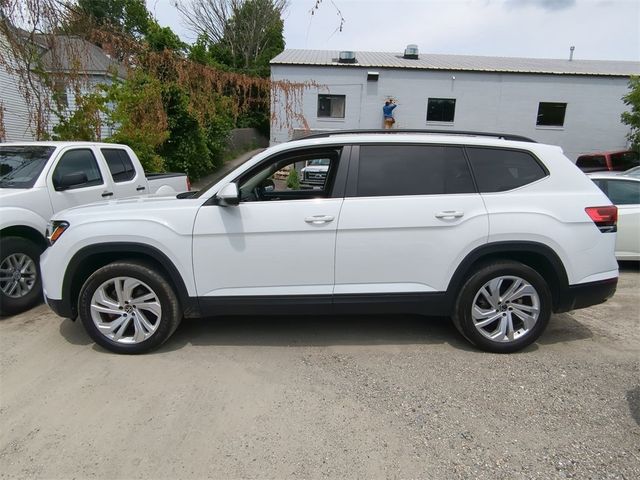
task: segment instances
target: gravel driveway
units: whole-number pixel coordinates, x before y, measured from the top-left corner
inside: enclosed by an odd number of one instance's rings
[[[564,478],[640,478],[640,275],[636,264],[623,269],[617,295],[604,305],[555,316],[542,339],[522,353],[509,355],[486,354],[468,347],[447,320],[415,317],[251,318],[186,321],[159,352],[138,357],[113,355],[92,344],[79,324],[57,318],[43,305],[21,315],[0,320],[0,478],[475,478],[498,479]]]

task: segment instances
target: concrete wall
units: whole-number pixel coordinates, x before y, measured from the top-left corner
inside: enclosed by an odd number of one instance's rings
[[[273,65],[271,69],[273,81],[285,79],[294,82],[313,80],[325,88],[305,90],[302,100],[304,117],[312,130],[382,128],[382,106],[386,98],[391,97],[397,100],[395,128],[475,130],[521,134],[540,142],[561,145],[568,157],[574,159],[581,153],[626,148],[628,128],[620,122],[620,115],[626,108],[620,98],[628,92],[628,78],[563,75],[512,74],[472,72],[455,72],[349,67],[321,67]],[[539,102],[558,102],[567,103],[564,127],[545,127],[535,126]],[[427,100],[431,98],[456,98],[455,119],[453,123],[426,122]],[[345,119],[317,118],[317,95],[325,93],[346,95]],[[295,129],[303,128],[302,123],[294,123],[281,128],[272,124],[270,143],[274,144],[289,140]],[[380,73],[378,82],[367,81],[367,71],[376,71]],[[281,119],[285,117],[285,105],[276,105],[276,116]]]

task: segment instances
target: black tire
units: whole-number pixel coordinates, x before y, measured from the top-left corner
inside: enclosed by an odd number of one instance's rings
[[[182,320],[182,312],[179,302],[170,282],[152,266],[143,262],[131,261],[118,261],[105,266],[93,273],[86,281],[81,289],[78,302],[78,308],[79,316],[86,331],[97,344],[115,353],[134,354],[146,353],[161,346],[174,332]],[[128,277],[143,283],[155,294],[161,307],[161,315],[154,320],[158,322],[156,329],[149,337],[138,343],[125,344],[114,340],[101,333],[93,320],[91,309],[91,301],[94,294],[104,283],[119,277]],[[106,321],[117,317],[105,314]]]
[[[498,261],[482,266],[474,272],[462,287],[457,297],[452,318],[454,325],[463,336],[474,345],[483,350],[496,353],[511,353],[522,349],[536,341],[545,329],[550,319],[552,308],[552,296],[548,285],[541,275],[533,269],[523,264],[512,261]],[[503,342],[492,340],[483,335],[475,325],[472,315],[472,311],[474,300],[481,289],[486,283],[499,277],[517,277],[529,283],[534,289],[539,301],[538,317],[533,327],[513,340]],[[522,320],[514,314],[514,328]],[[507,279],[503,288],[508,288],[509,284]],[[491,329],[495,324],[489,324],[486,329]],[[505,304],[501,304],[500,308],[508,308]],[[492,309],[489,305],[486,309]],[[521,323],[523,330],[525,326]]]
[[[19,237],[6,237],[0,239],[0,266],[7,266],[8,259],[13,255],[26,255],[33,263],[35,267],[35,281],[28,293],[18,297],[14,297],[10,295],[10,289],[6,293],[2,287],[11,288],[10,280],[0,281],[0,315],[13,315],[27,310],[38,304],[43,300],[41,279],[39,261],[42,250],[39,246],[27,239]],[[6,279],[9,272],[2,271],[0,274],[3,279]]]

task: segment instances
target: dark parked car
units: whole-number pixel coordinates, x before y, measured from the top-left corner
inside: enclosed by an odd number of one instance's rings
[[[629,150],[623,151],[612,151],[588,154],[582,155],[577,159],[576,164],[583,172],[609,171],[624,171],[640,165],[640,159],[638,153]]]

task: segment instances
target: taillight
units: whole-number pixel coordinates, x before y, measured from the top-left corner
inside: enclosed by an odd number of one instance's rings
[[[606,233],[616,232],[617,228],[616,225],[617,223],[618,211],[617,207],[613,205],[608,206],[592,207],[585,208],[585,211],[600,230],[601,232]]]
[[[187,191],[191,191],[191,184],[190,179],[187,175]]]

